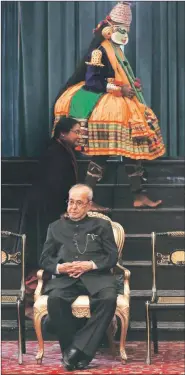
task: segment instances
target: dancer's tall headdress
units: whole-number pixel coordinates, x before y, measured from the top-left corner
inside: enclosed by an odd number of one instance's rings
[[[132,21],[131,2],[123,1],[120,2],[115,5],[115,6],[111,11],[108,17],[107,16],[107,20],[111,22],[111,21],[117,24],[123,24],[121,25],[125,26],[126,30],[129,31],[131,22]]]

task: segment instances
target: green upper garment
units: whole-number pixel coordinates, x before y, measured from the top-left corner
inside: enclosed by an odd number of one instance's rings
[[[88,119],[93,109],[97,103],[99,99],[105,93],[97,93],[90,91],[85,90],[83,87],[77,91],[72,98],[70,105],[70,116],[79,119]]]

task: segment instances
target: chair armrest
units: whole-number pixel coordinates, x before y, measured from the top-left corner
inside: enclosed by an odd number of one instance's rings
[[[44,282],[44,270],[40,269],[37,273],[37,275],[38,283],[34,293],[34,301],[35,301],[42,295],[42,291]]]
[[[129,270],[118,263],[117,262],[116,266],[119,270],[123,271],[124,277],[123,284],[124,282],[124,295],[128,297],[130,297],[130,287],[129,282],[130,284],[130,278],[131,272]]]

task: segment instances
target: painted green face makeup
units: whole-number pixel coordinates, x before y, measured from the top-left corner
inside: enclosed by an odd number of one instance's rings
[[[111,37],[112,41],[117,44],[122,45],[126,45],[128,42],[128,33],[125,27],[121,25],[115,25],[113,29],[113,33]]]

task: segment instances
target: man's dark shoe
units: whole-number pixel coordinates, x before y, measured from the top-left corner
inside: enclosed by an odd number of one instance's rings
[[[81,369],[86,369],[91,361],[92,361],[92,357],[90,357],[84,354],[83,356],[84,358],[79,360],[76,366],[76,369],[83,370]]]
[[[80,351],[77,349],[73,347],[71,347],[64,351],[62,361],[64,365],[67,370],[74,370],[76,367],[79,357]]]

